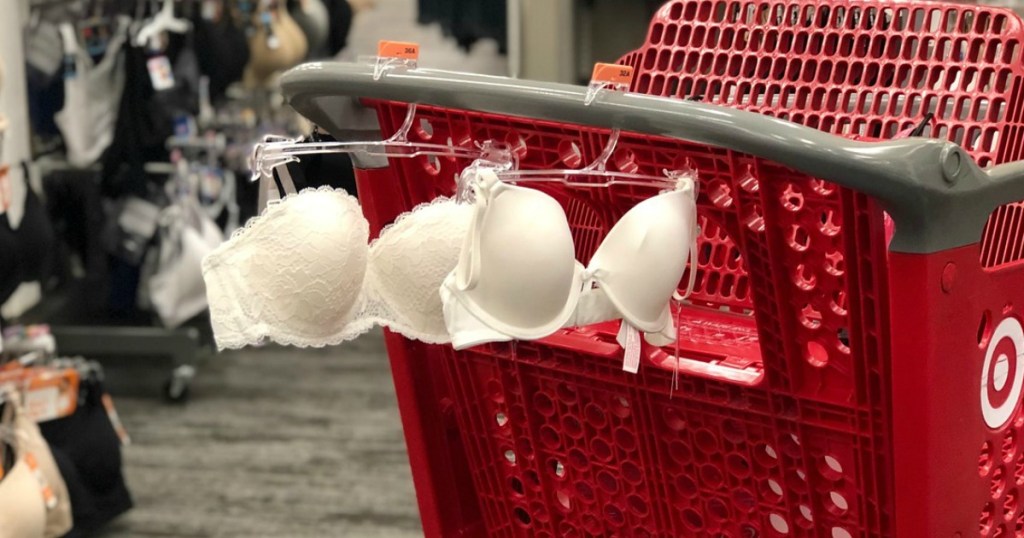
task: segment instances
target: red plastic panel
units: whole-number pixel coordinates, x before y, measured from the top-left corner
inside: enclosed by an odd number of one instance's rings
[[[1018,486],[1007,478],[1017,453],[999,452],[1001,474],[978,463],[1006,443],[1007,431],[991,432],[959,416],[972,406],[982,376],[964,365],[945,369],[942,341],[961,358],[978,354],[962,350],[962,329],[929,309],[936,298],[920,290],[946,280],[939,257],[901,263],[891,275],[883,213],[871,199],[747,155],[674,140],[624,133],[608,166],[653,174],[665,169],[694,169],[700,180],[698,284],[690,303],[677,312],[680,348],[643,349],[647,362],[637,376],[622,373],[614,325],[560,332],[540,342],[484,346],[465,352],[389,339],[393,362],[411,362],[394,371],[404,414],[431,423],[409,430],[415,472],[427,534],[442,536],[893,536],[948,536],[1016,532]],[[960,141],[983,164],[1024,158],[1019,18],[1007,11],[974,6],[907,3],[884,5],[853,1],[787,3],[677,0],[665,5],[653,22],[646,45],[621,60],[637,67],[635,90],[745,108],[855,137],[891,137],[935,113],[934,134]],[[412,136],[464,145],[494,139],[514,147],[524,169],[581,167],[597,157],[609,137],[607,131],[535,120],[421,106]],[[628,187],[570,189],[544,184],[567,211],[579,260],[585,264],[616,219],[655,189]],[[410,207],[452,192],[461,161],[396,159],[391,164],[400,187],[362,203],[369,213],[377,205]],[[1000,296],[985,284],[1006,286],[1006,267],[1019,257],[1020,221],[1011,204],[990,219],[980,253],[992,281],[970,272],[967,297]],[[384,136],[394,133],[405,117],[405,105],[370,101],[378,110]],[[958,303],[941,316],[1003,312],[1007,305]],[[434,401],[438,411],[407,413],[408,405],[430,406]],[[897,278],[899,297],[890,304],[890,278]],[[677,364],[680,372],[678,390],[670,390]],[[955,442],[942,442],[941,433],[957,435]],[[957,396],[934,404],[952,389]]]
[[[772,408],[773,399],[767,391],[741,389],[727,383],[684,377],[674,396],[669,396],[670,373],[649,367],[636,376],[624,373],[615,360],[528,343],[494,345],[463,352],[445,364],[460,403],[457,413],[471,462],[486,462],[472,467],[489,536],[878,536],[881,528],[864,526],[864,515],[873,511],[875,498],[865,496],[859,485],[872,482],[858,461],[857,447],[862,441],[853,422],[811,425],[794,413],[787,416]]]
[[[982,265],[987,268],[995,268],[1021,262],[1024,258],[1024,201],[1018,203],[1005,205],[997,209],[987,221],[981,248],[981,257]]]
[[[635,92],[678,97],[702,96],[705,101],[765,113],[832,132],[887,139],[916,124],[927,111],[936,115],[934,135],[961,143],[983,165],[1020,158],[1022,120],[1020,110],[1021,44],[1024,34],[1019,18],[1011,11],[978,6],[939,4],[878,4],[854,1],[781,2],[729,0],[676,0],[665,5],[652,22],[645,45],[625,61],[639,61]]]
[[[890,260],[893,271],[891,301],[894,323],[891,334],[894,357],[892,372],[895,441],[892,448],[896,489],[897,536],[955,536],[1010,537],[1024,534],[1024,505],[1020,502],[1024,487],[1024,454],[1021,442],[1024,426],[1019,390],[1024,386],[1024,332],[1009,330],[1024,321],[1024,264],[991,269],[981,267],[975,244],[930,256],[893,253]],[[1000,409],[999,413],[985,412],[985,408]]]
[[[638,69],[632,91],[664,96],[694,98],[771,115],[834,133],[874,138],[891,138],[917,125],[927,112],[935,115],[929,134],[961,144],[982,166],[1024,159],[1024,99],[1022,51],[1024,32],[1020,19],[1009,10],[980,6],[915,3],[885,5],[852,1],[779,2],[728,0],[674,1],[665,5],[653,19],[645,45],[619,60]],[[1024,242],[1018,215],[1024,210],[1024,201],[999,208],[988,222],[982,242],[981,262],[988,268],[1024,260],[1024,251],[1016,247]]]
[[[866,198],[753,157],[679,141],[623,133],[609,166],[655,174],[662,169],[693,168],[702,184],[698,205],[703,231],[698,254],[699,285],[691,305],[680,311],[680,351],[685,359],[709,366],[696,370],[680,367],[684,381],[677,397],[687,401],[689,387],[731,396],[718,403],[738,402],[732,416],[751,430],[774,412],[783,414],[790,423],[756,434],[778,440],[781,433],[809,439],[822,435],[829,450],[851,462],[842,486],[847,505],[843,518],[828,516],[826,500],[839,485],[823,493],[825,484],[776,498],[778,515],[796,530],[819,531],[827,524],[877,534],[886,529],[890,495],[885,447],[887,429],[885,325],[885,258],[881,212]],[[523,168],[581,167],[598,155],[609,137],[607,131],[419,105],[417,121],[430,125],[431,136],[445,139],[464,125],[470,139],[515,141]],[[488,533],[501,535],[500,526],[528,534],[539,529],[522,523],[538,513],[557,521],[550,504],[517,501],[519,484],[526,488],[533,475],[516,476],[518,483],[503,474],[501,445],[479,448],[490,422],[469,416],[484,409],[469,391],[482,390],[487,380],[449,378],[448,388],[473,478]],[[566,207],[580,260],[585,262],[613,223],[633,205],[657,192],[652,187],[568,188],[542,185]],[[576,357],[575,365],[603,361],[605,372],[616,372],[622,356],[614,340],[615,328],[596,327],[587,331],[572,331],[525,349]],[[659,395],[637,401],[651,403],[669,390],[676,349],[645,349],[650,370],[662,373],[639,378],[617,374],[600,406],[624,389]],[[405,183],[423,193],[409,204],[452,191],[450,176],[425,175],[421,163],[396,160]],[[376,102],[385,136],[396,130],[405,116],[405,105]],[[695,523],[675,512],[663,520],[647,519],[644,524],[657,533],[683,532]],[[453,372],[469,359],[438,348],[422,347]],[[817,447],[788,464],[806,475],[816,470]],[[764,512],[756,512],[733,530],[772,528]],[[625,427],[637,440],[659,435],[646,421]],[[650,519],[658,511],[671,511],[657,495],[632,492],[650,503]],[[510,409],[505,414],[527,421],[536,419],[534,407],[525,405],[522,412]],[[518,436],[512,441],[538,446],[543,442],[536,431],[529,437]],[[585,518],[564,524],[584,531],[594,523]],[[628,509],[629,493],[606,510]],[[704,417],[710,431],[727,427]],[[803,515],[807,508],[820,525],[810,524]],[[501,348],[482,348],[477,354],[499,353]],[[814,424],[821,432],[804,429],[803,423]],[[563,529],[556,525],[547,530],[559,536]],[[612,475],[630,470],[608,468]],[[529,393],[530,387],[508,389]]]

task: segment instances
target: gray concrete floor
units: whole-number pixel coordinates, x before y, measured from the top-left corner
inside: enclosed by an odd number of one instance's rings
[[[108,528],[102,538],[155,537],[323,537],[410,538],[422,535],[392,382],[380,332],[375,332],[337,348],[301,350],[272,347],[219,354],[203,365],[193,386],[190,400],[183,407],[164,404],[151,392],[135,397],[115,396],[115,402],[133,442],[124,450],[127,479],[137,505]]]

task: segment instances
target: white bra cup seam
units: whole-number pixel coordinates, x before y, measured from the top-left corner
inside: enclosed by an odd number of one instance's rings
[[[602,274],[605,270],[601,267],[593,267],[587,266],[586,271],[592,274],[592,279],[600,284],[598,291],[604,294],[614,306],[625,321],[644,332],[651,333],[660,332],[665,328],[665,324],[661,323],[663,309],[659,309],[659,314],[655,320],[639,320],[627,319],[622,303],[616,296],[614,290],[603,281]],[[684,188],[663,192],[640,203],[651,201],[663,196],[676,195],[689,195],[689,199],[693,199],[692,189]],[[595,252],[595,257],[605,246],[607,239],[615,229],[639,204],[632,208],[618,221],[611,228],[605,238],[598,246]],[[665,300],[667,305],[671,296]],[[687,256],[689,256],[689,249],[687,249]]]
[[[473,302],[467,294],[458,290],[453,281],[454,277],[454,271],[447,277],[442,285],[447,287],[448,291],[462,306],[467,312],[486,326],[499,333],[509,335],[512,339],[534,340],[546,337],[560,330],[574,314],[582,289],[582,278],[583,266],[579,262],[575,261],[573,278],[564,309],[552,320],[545,324],[529,328],[520,328],[510,327],[487,313]],[[496,323],[502,327],[495,327]]]

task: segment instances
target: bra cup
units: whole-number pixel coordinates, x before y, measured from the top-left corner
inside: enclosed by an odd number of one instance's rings
[[[479,282],[465,294],[478,309],[473,312],[510,328],[509,333],[518,336],[514,331],[543,331],[555,324],[557,329],[568,319],[578,295],[579,265],[575,259],[573,238],[563,209],[553,198],[539,191],[505,184],[488,204],[481,228]]]
[[[252,292],[260,298],[264,309],[274,310],[271,319],[278,319],[289,332],[309,338],[324,338],[333,334],[348,321],[360,299],[368,255],[368,225],[358,206],[346,195],[329,191],[313,191],[301,195],[292,200],[285,216],[270,223],[263,238],[265,242],[270,236],[278,246],[272,249],[261,248],[261,255],[253,256],[254,284]]]
[[[445,199],[420,206],[388,227],[371,246],[367,287],[373,295],[380,298],[379,304],[370,308],[382,308],[388,311],[375,313],[379,322],[407,336],[434,343],[450,341],[445,325],[441,295],[437,292],[445,278],[457,265],[463,240],[469,229],[474,206]]]
[[[347,193],[319,188],[292,195],[273,205],[204,260],[204,274],[215,332],[222,347],[240,347],[269,338],[279,343],[304,346],[334,343],[363,304],[362,290],[368,256],[368,225],[356,201]]]
[[[616,305],[623,317],[636,327],[646,332],[657,332],[662,330],[666,321],[665,310],[685,271],[687,259],[696,230],[694,226],[696,210],[692,190],[687,189],[668,192],[645,200],[631,209],[615,224],[591,259],[588,271],[594,271],[600,290]]]

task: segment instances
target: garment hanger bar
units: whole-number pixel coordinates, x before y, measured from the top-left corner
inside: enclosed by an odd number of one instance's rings
[[[958,144],[938,139],[910,138],[872,142],[853,140],[773,117],[715,104],[628,93],[605,92],[589,105],[584,103],[587,87],[427,69],[413,69],[389,73],[375,81],[372,66],[339,62],[316,62],[294,68],[281,77],[282,91],[290,105],[316,124],[330,131],[343,129],[345,118],[334,112],[345,108],[347,96],[358,106],[360,98],[421,104],[540,119],[593,127],[614,128],[694,142],[759,157],[876,198],[897,224],[890,251],[912,253],[931,253],[976,243],[992,211],[998,206],[1024,198],[1024,162],[1002,164],[983,170]]]
[[[408,134],[412,127],[416,113],[416,104],[409,104],[404,122],[392,137],[382,141],[307,141],[303,138],[287,138],[271,135],[267,135],[262,142],[255,145],[250,158],[252,173],[251,181],[257,181],[262,177],[270,177],[274,169],[291,162],[299,162],[299,156],[317,154],[345,153],[392,158],[410,158],[422,156],[435,156],[470,159],[481,159],[498,164],[511,162],[512,158],[508,149],[487,141],[475,147],[454,146],[449,138],[448,144],[439,144],[408,141]]]
[[[664,170],[662,176],[646,174],[607,170],[607,163],[617,146],[621,133],[619,129],[613,129],[602,152],[593,162],[582,168],[578,169],[527,170],[507,169],[497,169],[496,173],[500,180],[510,183],[531,182],[557,182],[573,187],[596,188],[624,185],[643,187],[660,187],[666,189],[673,189],[679,186],[680,178],[689,174],[683,171],[674,171]],[[585,181],[573,181],[572,178],[585,178]]]

